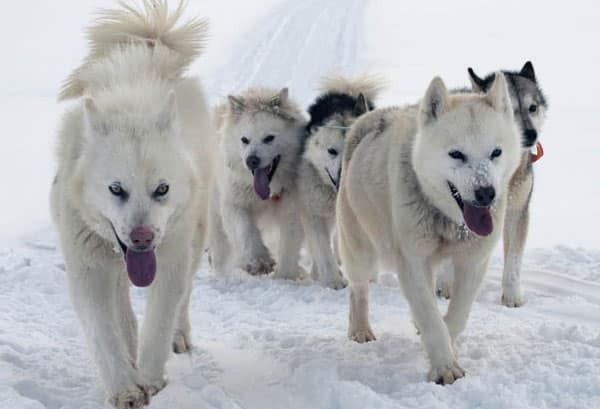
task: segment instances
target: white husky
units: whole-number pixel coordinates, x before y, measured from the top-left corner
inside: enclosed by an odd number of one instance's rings
[[[51,208],[65,258],[72,300],[113,405],[119,408],[140,408],[164,386],[164,366],[172,347],[179,353],[190,349],[190,329],[187,314],[192,275],[197,269],[203,248],[208,204],[206,193],[210,164],[205,152],[210,152],[209,142],[214,138],[208,110],[198,81],[182,76],[184,70],[201,51],[206,31],[206,22],[194,19],[176,27],[183,12],[183,3],[170,15],[166,1],[146,0],[139,6],[123,3],[123,9],[105,10],[88,32],[91,49],[89,56],[65,83],[60,98],[80,98],[80,103],[63,118],[58,149],[58,170],[51,194]],[[138,353],[136,319],[129,301],[129,281],[139,287],[149,287],[149,295]]]
[[[303,274],[298,262],[302,239],[302,230],[294,201],[296,185],[297,169],[303,143],[305,122],[298,107],[288,96],[287,88],[280,90],[258,88],[249,90],[238,96],[229,96],[227,101],[217,107],[215,115],[220,134],[220,145],[215,162],[215,182],[211,190],[210,231],[210,254],[212,266],[216,271],[224,272],[232,268],[240,268],[251,274],[267,274],[275,270],[275,277],[297,279]],[[277,266],[265,245],[259,227],[276,227],[279,231]],[[261,222],[266,222],[266,226],[260,226]]]
[[[333,76],[323,79],[321,87],[322,92],[309,108],[310,120],[307,126],[308,141],[299,167],[298,186],[298,202],[304,231],[313,261],[311,276],[325,285],[335,289],[345,288],[345,283],[339,271],[337,262],[332,251],[331,240],[335,222],[335,203],[340,181],[343,151],[346,132],[358,117],[374,108],[373,102],[382,87],[382,82],[375,77],[363,76],[352,79],[339,76]]]
[[[350,293],[349,336],[357,342],[367,342],[375,339],[368,320],[368,284],[378,268],[396,271],[420,333],[431,364],[429,379],[438,383],[448,384],[463,376],[464,372],[457,361],[452,343],[465,328],[470,309],[487,266],[489,256],[501,233],[504,219],[508,183],[520,160],[520,141],[504,76],[498,73],[494,84],[486,94],[449,94],[441,79],[435,78],[430,85],[420,107],[394,108],[372,111],[357,121],[351,130],[345,147],[341,186],[337,202],[338,240],[345,274],[349,281]],[[451,257],[456,274],[452,298],[445,319],[440,315],[433,290],[433,269],[439,261]]]

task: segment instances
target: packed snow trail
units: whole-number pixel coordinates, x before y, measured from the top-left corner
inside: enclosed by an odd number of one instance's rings
[[[490,408],[600,408],[600,287],[600,252],[563,247],[528,252],[522,274],[527,303],[521,309],[509,309],[499,305],[501,262],[495,259],[474,308],[467,328],[457,343],[458,358],[468,375],[451,386],[443,387],[426,382],[428,365],[406,303],[392,279],[371,287],[371,319],[378,341],[362,345],[347,340],[348,290],[334,291],[309,281],[298,283],[242,275],[223,278],[212,275],[204,264],[194,283],[191,316],[195,349],[189,355],[173,356],[168,365],[169,386],[152,400],[151,409],[219,409]],[[63,261],[56,247],[56,236],[50,228],[26,236],[23,241],[0,249],[0,409],[98,409],[104,407],[104,392],[68,297]],[[278,8],[241,41],[232,58],[214,77],[206,78],[212,101],[251,85],[290,86],[292,96],[305,105],[312,99],[319,75],[337,70],[350,73],[361,70],[357,57],[363,17],[361,1],[289,1]],[[144,290],[132,289],[133,304],[140,318],[143,308]],[[445,309],[448,302],[439,301],[440,308]]]

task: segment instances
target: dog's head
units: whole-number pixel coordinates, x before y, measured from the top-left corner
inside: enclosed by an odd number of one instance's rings
[[[263,201],[271,197],[271,192],[278,193],[284,188],[281,175],[285,169],[295,168],[298,160],[302,142],[301,128],[302,124],[302,119],[298,109],[289,99],[287,88],[277,91],[262,89],[249,90],[245,95],[228,97],[228,110],[225,114],[226,118],[224,131],[227,160],[235,168],[242,169],[251,177],[255,192]]]
[[[513,116],[512,105],[503,73],[498,73],[494,82],[485,94],[449,94],[441,79],[435,78],[431,83],[419,109],[419,128],[413,151],[413,165],[423,192],[433,204],[454,221],[460,224],[465,223],[472,231],[481,236],[489,235],[493,230],[491,209],[499,198],[505,196],[510,178],[516,169],[520,159],[520,142]]]
[[[373,103],[366,98],[362,92],[355,97],[348,94],[333,92],[328,92],[317,98],[316,102],[309,107],[310,120],[307,126],[308,141],[304,157],[315,167],[324,184],[331,185],[337,192],[340,183],[344,142],[346,132],[356,119],[373,108]]]
[[[83,127],[84,139],[82,160],[78,164],[76,180],[82,202],[80,207],[85,210],[89,222],[106,238],[112,241],[123,252],[131,281],[137,286],[146,286],[152,283],[156,269],[155,249],[189,203],[195,184],[196,179],[191,160],[182,143],[177,124],[175,97],[172,92],[162,107],[142,111],[128,112],[128,108],[102,98],[86,99],[84,104]]]
[[[515,119],[521,132],[523,148],[529,149],[535,145],[540,134],[544,123],[548,106],[546,99],[537,81],[532,63],[528,60],[519,72],[506,72],[504,73],[507,80]],[[484,78],[479,77],[471,67],[468,70],[474,92],[487,92],[494,81],[494,74],[490,74]]]

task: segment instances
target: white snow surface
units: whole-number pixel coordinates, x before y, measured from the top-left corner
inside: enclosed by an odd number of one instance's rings
[[[518,68],[526,59],[532,59],[551,104],[546,128],[542,136],[547,156],[536,165],[536,179],[529,246],[522,273],[527,302],[521,309],[507,309],[499,304],[502,258],[496,257],[475,304],[466,330],[457,343],[458,358],[468,375],[449,387],[425,382],[428,365],[408,308],[392,275],[371,287],[371,319],[378,341],[362,345],[347,340],[347,290],[332,291],[312,282],[291,282],[237,275],[222,277],[212,275],[205,263],[195,279],[191,315],[195,348],[190,355],[174,356],[168,363],[169,386],[152,400],[151,408],[285,409],[420,408],[600,408],[600,211],[598,103],[594,99],[600,89],[594,78],[600,67],[598,9],[593,1],[571,1],[568,8],[542,1],[489,3],[453,2],[391,2],[384,0],[263,0],[259,2],[203,0],[190,2],[189,15],[202,14],[211,18],[212,34],[207,52],[191,69],[203,77],[212,102],[249,85],[290,86],[291,95],[305,105],[313,98],[318,76],[335,71],[382,73],[390,81],[380,105],[409,103],[419,100],[432,76],[440,74],[449,86],[466,85],[469,64],[482,74],[499,68]],[[3,4],[0,44],[3,54],[0,112],[3,186],[0,207],[0,409],[96,409],[106,407],[104,393],[68,298],[64,268],[49,221],[46,198],[54,167],[52,154],[57,123],[65,106],[54,102],[59,83],[86,53],[82,30],[95,8],[113,4],[109,0],[55,1],[33,0]],[[144,290],[132,289],[135,309],[142,319]]]

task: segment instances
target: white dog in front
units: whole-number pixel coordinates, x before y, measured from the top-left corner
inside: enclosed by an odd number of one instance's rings
[[[149,402],[150,397],[165,386],[164,367],[170,351],[183,352],[190,349],[190,329],[187,310],[193,273],[197,270],[204,245],[208,203],[206,194],[211,166],[207,153],[214,136],[208,110],[198,81],[182,76],[183,71],[199,55],[205,38],[206,22],[195,19],[176,27],[183,10],[183,4],[170,14],[165,0],[143,0],[140,6],[123,4],[123,8],[104,11],[88,32],[91,48],[90,55],[65,83],[60,98],[79,98],[78,103],[63,119],[59,137],[57,174],[51,191],[51,207],[64,255],[72,300],[113,405],[118,408],[140,408]],[[138,349],[136,319],[129,300],[129,282],[150,290]]]
[[[419,107],[394,108],[377,110],[365,115],[354,124],[347,139],[336,211],[340,253],[350,290],[349,337],[355,341],[363,342],[375,340],[368,318],[368,283],[379,270],[396,271],[420,333],[431,364],[429,379],[437,383],[448,384],[465,375],[454,354],[453,341],[465,328],[472,303],[485,272],[490,254],[502,231],[505,213],[508,183],[520,161],[520,141],[504,76],[499,72],[494,83],[486,94],[449,94],[441,79],[435,77]],[[438,309],[433,289],[433,268],[444,258],[452,258],[456,275],[447,315],[443,318]]]
[[[219,130],[220,146],[215,155],[215,180],[211,190],[210,231],[210,254],[212,267],[219,272],[226,272],[233,268],[239,268],[253,275],[274,273],[277,278],[298,279],[304,274],[298,263],[302,239],[302,229],[296,206],[294,202],[298,167],[304,138],[304,119],[296,104],[289,98],[287,88],[276,90],[264,88],[254,88],[236,96],[229,96],[226,102],[217,107],[215,117]],[[279,234],[277,265],[263,239],[263,232],[276,230]]]

